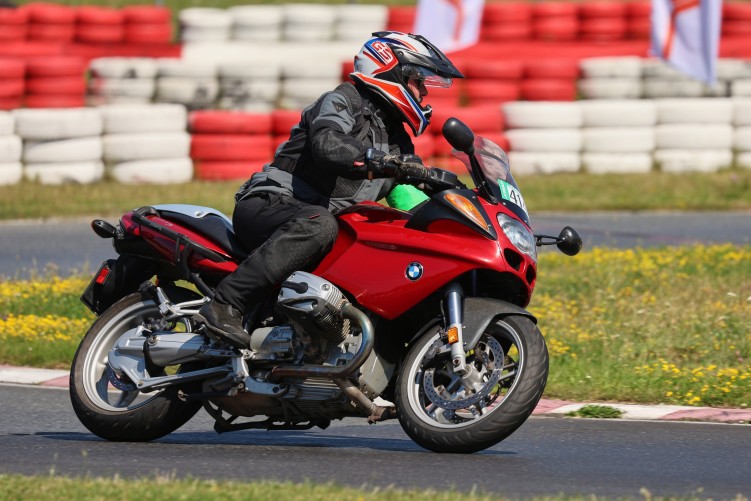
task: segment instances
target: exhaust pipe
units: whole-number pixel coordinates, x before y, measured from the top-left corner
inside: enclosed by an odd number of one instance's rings
[[[374,344],[373,326],[365,314],[350,303],[345,303],[342,308],[342,315],[358,323],[361,329],[362,341],[358,350],[349,363],[341,366],[304,365],[300,366],[278,366],[272,369],[268,379],[273,382],[285,377],[300,378],[315,377],[319,378],[342,379],[349,377],[363,365],[372,352]]]

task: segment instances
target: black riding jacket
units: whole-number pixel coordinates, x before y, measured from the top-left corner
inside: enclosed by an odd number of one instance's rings
[[[381,97],[373,94],[365,88],[345,82],[332,91],[326,93],[302,112],[300,122],[291,129],[290,138],[276,149],[274,160],[242,186],[236,197],[238,201],[254,193],[271,192],[289,195],[305,202],[323,206],[333,210],[343,208],[365,200],[375,201],[387,195],[395,185],[394,178],[364,180],[365,170],[356,168],[355,163],[364,161],[366,150],[372,147],[391,154],[414,153],[413,144],[401,121],[385,112],[379,104]]]

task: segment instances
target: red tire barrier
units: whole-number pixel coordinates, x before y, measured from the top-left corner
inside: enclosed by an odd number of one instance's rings
[[[722,27],[722,37],[742,38],[751,36],[751,21],[730,19],[723,22]]]
[[[577,92],[575,80],[549,79],[533,79],[531,80],[526,80],[521,83],[521,95],[522,99],[532,101],[575,101]]]
[[[53,57],[48,57],[30,58],[27,62],[26,74],[30,77],[48,77],[71,76],[81,76],[86,72],[87,66],[86,62],[83,58],[61,56]]]
[[[10,25],[26,25],[28,22],[29,12],[27,9],[19,8],[0,8],[0,26],[4,29]]]
[[[649,39],[651,35],[651,20],[649,17],[643,18],[637,18],[627,19],[626,37],[632,39]]]
[[[578,16],[578,5],[573,3],[561,2],[545,2],[532,5],[532,9],[533,17],[538,19],[542,18],[565,17],[574,17]]]
[[[488,132],[484,133],[478,134],[491,141],[501,147],[505,151],[509,151],[509,143],[504,133],[500,132]]]
[[[492,41],[502,41],[527,40],[532,37],[532,27],[530,23],[515,23],[513,24],[502,24],[482,25],[480,34],[481,40]]]
[[[301,110],[274,110],[271,112],[272,126],[272,133],[276,136],[285,136],[284,140],[288,139],[292,127],[298,124],[301,118]]]
[[[270,135],[272,128],[272,123],[271,114],[267,113],[250,113],[226,111],[195,111],[190,113],[189,118],[189,130],[194,133],[203,134],[259,134]]]
[[[470,104],[479,104],[498,103],[518,100],[520,95],[519,85],[515,82],[488,80],[476,80],[472,81],[467,81],[465,87],[466,94]]]
[[[406,32],[412,31],[416,17],[416,6],[391,6],[389,8],[387,25],[389,29],[395,29],[396,26],[403,27],[409,27]]]
[[[70,42],[75,38],[75,24],[39,24],[33,23],[28,25],[27,30],[27,38],[30,40],[55,42],[59,43]]]
[[[29,94],[40,95],[81,95],[86,93],[86,80],[81,76],[75,77],[39,77],[26,79],[26,90]]]
[[[25,98],[25,106],[29,108],[73,108],[84,107],[86,106],[85,97],[82,95],[27,95]]]
[[[0,58],[0,78],[4,79],[19,78],[23,78],[25,75],[25,71],[26,65],[24,61],[19,59],[9,59]]]
[[[8,98],[0,97],[0,110],[4,111],[17,109],[23,107],[23,101],[22,97],[16,97]]]
[[[173,38],[172,28],[171,24],[126,24],[124,27],[124,34],[123,38],[126,43],[137,44],[167,44],[171,42]]]
[[[0,78],[0,100],[15,98],[19,98],[23,96],[25,92],[25,82],[23,78]]]
[[[0,42],[21,41],[25,40],[27,37],[27,25],[23,24],[19,25],[5,25],[0,22]]]
[[[31,2],[19,8],[26,10],[28,14],[28,20],[33,23],[56,25],[73,24],[76,18],[76,11],[70,7],[58,4],[39,2]]]
[[[442,135],[441,129],[443,125],[449,118],[453,117],[457,118],[465,123],[475,132],[481,135],[485,132],[499,132],[503,130],[504,126],[504,118],[500,106],[496,105],[481,105],[477,106],[445,108],[434,110],[434,115],[431,121],[430,131],[436,135]]]
[[[730,3],[723,3],[723,21],[732,20],[738,20],[751,21],[751,4],[744,2],[734,2]]]
[[[575,17],[552,17],[537,19],[533,22],[532,29],[534,39],[553,41],[569,41],[578,39],[579,27],[579,20]]]
[[[522,78],[524,66],[521,61],[513,60],[468,60],[462,68],[462,72],[467,79],[474,79],[517,80]]]
[[[610,41],[621,40],[625,37],[627,29],[626,19],[622,18],[591,18],[583,20],[580,24],[580,39],[590,41]]]
[[[576,79],[580,76],[579,60],[557,59],[542,59],[538,60],[530,59],[525,62],[524,67],[524,76],[528,79]]]
[[[500,24],[526,23],[530,21],[532,17],[532,10],[529,4],[523,3],[486,3],[484,7],[482,22],[489,25]]]
[[[193,134],[191,140],[191,158],[198,160],[218,160],[225,161],[254,160],[268,162],[272,157],[272,140],[270,135],[260,135],[256,136],[248,135],[214,134]]]
[[[124,21],[124,16],[123,11],[111,8],[95,6],[82,6],[76,8],[76,14],[78,23],[83,24],[108,25],[121,25]]]
[[[415,148],[415,152],[426,164],[428,159],[434,155],[436,141],[432,134],[424,133],[419,136],[412,139]]]
[[[587,2],[579,4],[579,15],[583,18],[615,18],[624,17],[626,14],[626,7],[624,3],[606,2]]]
[[[79,24],[76,28],[76,40],[87,43],[118,43],[123,41],[124,37],[124,27],[120,25],[90,24]]]
[[[161,24],[171,22],[171,11],[167,7],[143,5],[124,6],[121,10],[125,23],[148,24]]]
[[[629,2],[625,4],[626,10],[625,16],[632,18],[639,18],[650,17],[651,13],[651,2],[647,1],[636,1],[634,2]]]
[[[194,174],[197,179],[211,181],[238,180],[245,180],[251,177],[254,172],[260,172],[265,164],[265,162],[255,161],[197,161],[194,165]]]

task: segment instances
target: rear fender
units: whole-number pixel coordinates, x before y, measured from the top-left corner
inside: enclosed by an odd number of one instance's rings
[[[80,299],[98,316],[120,299],[137,291],[143,282],[150,279],[155,273],[153,264],[143,259],[127,255],[123,255],[115,259],[106,260],[101,269],[106,267],[110,270],[102,284],[98,282],[96,275]]]
[[[537,318],[523,308],[507,302],[489,298],[485,298],[469,297],[464,299],[463,340],[465,352],[474,349],[483,333],[487,328],[495,319],[502,318],[513,315],[528,317],[532,322],[537,323]]]

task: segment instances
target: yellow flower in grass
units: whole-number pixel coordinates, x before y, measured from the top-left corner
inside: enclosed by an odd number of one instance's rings
[[[89,319],[74,319],[49,315],[45,316],[29,315],[9,315],[6,319],[0,318],[0,340],[22,339],[29,340],[48,340],[69,341],[80,338],[86,331],[90,323]]]

